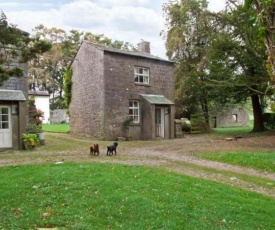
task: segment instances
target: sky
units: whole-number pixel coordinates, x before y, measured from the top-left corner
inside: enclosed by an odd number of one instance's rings
[[[136,46],[142,39],[150,42],[151,48],[151,54],[167,59],[165,48],[165,40],[160,35],[161,31],[165,29],[165,22],[162,10],[162,5],[170,0],[0,0],[0,8],[5,14],[8,19],[9,23],[15,24],[19,28],[32,34],[32,29],[41,24],[48,28],[54,27],[68,31],[74,29],[80,31],[90,32],[94,34],[103,34],[107,37],[116,40],[127,42]],[[225,4],[225,0],[208,0],[209,4],[209,9],[216,12],[223,9]]]

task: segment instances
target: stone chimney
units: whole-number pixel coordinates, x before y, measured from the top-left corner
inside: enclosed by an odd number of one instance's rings
[[[149,42],[142,40],[141,42],[137,44],[138,46],[138,51],[141,52],[150,54],[150,42]]]

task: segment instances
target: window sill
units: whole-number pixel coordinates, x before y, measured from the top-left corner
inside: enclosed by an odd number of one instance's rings
[[[141,83],[137,83],[135,82],[136,87],[137,86],[141,86],[150,87],[152,86],[149,84]]]

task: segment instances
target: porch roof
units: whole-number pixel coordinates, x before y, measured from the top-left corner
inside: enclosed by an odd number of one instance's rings
[[[140,94],[140,96],[144,98],[146,100],[151,104],[158,104],[173,105],[174,103],[172,102],[164,96],[162,95],[145,94]]]
[[[6,90],[0,89],[0,100],[5,101],[26,101],[26,98],[21,90]]]

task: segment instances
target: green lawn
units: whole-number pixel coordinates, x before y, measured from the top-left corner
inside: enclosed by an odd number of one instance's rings
[[[226,135],[224,136],[233,135],[237,135],[235,136],[242,135],[246,135],[244,136],[251,134],[251,131],[253,127],[253,126],[252,122],[249,126],[239,127],[233,127],[219,128],[215,128],[214,130],[214,134],[217,135]],[[43,128],[44,131],[51,132],[56,132],[65,133],[69,132],[69,125],[68,123],[64,124],[43,124],[42,128]]]
[[[34,229],[38,228],[79,229],[167,229],[258,229],[275,229],[275,220],[271,214],[275,212],[275,199],[229,186],[207,181],[169,172],[163,168],[156,168],[92,162],[88,163],[70,163],[66,162],[61,164],[43,164],[0,167],[0,229]],[[47,158],[50,163],[56,158],[51,154],[67,151],[74,151],[78,153],[87,152],[91,142],[90,138],[76,137],[66,134],[69,130],[69,124],[57,124],[53,125],[42,125],[46,132],[46,145],[38,147],[36,151],[22,151],[15,153],[0,154],[0,161],[17,160],[27,162],[27,158]],[[195,156],[217,161],[274,172],[274,152],[224,152],[220,153],[206,153],[198,155],[194,152]],[[227,132],[222,130],[210,135],[218,135],[229,136],[250,133],[242,128],[227,128]],[[124,148],[138,148],[145,145],[153,145],[149,142],[132,141],[124,143]],[[104,147],[107,143],[99,140],[100,145]],[[262,178],[255,178],[261,180],[266,183]],[[251,177],[251,182],[255,179]]]
[[[239,135],[247,134],[251,132],[253,128],[252,126],[246,126],[242,127],[229,127],[219,128],[215,128],[214,131],[218,134],[222,134],[227,135],[234,134],[236,135],[241,134]]]
[[[259,135],[256,133],[251,133],[251,132],[253,128],[253,121],[250,121],[250,122],[249,126],[237,127],[228,127],[218,128],[214,128],[214,134],[220,136],[246,136]]]
[[[271,172],[275,172],[275,152],[269,152],[230,152],[199,154],[194,154],[194,156],[209,160],[227,163],[235,165],[238,165],[246,167],[250,167],[255,169],[264,170]],[[213,135],[220,136],[231,137],[235,137],[239,136],[244,137],[249,136],[253,136],[257,135],[258,136],[263,135],[263,133],[251,133],[253,126],[253,122],[251,122],[250,125],[251,126],[239,127],[215,128],[214,131],[215,131]]]
[[[118,165],[103,163],[66,163],[62,164],[29,165],[4,167],[0,168],[0,186],[1,190],[0,197],[0,229],[29,229],[58,227],[58,229],[147,229],[255,229],[275,229],[275,219],[272,214],[275,210],[275,200],[255,193],[239,190],[234,188],[165,171],[160,169],[147,167]]]
[[[67,133],[69,132],[69,124],[65,123],[63,124],[44,124],[42,125],[42,129],[47,132],[52,132]]]
[[[213,161],[228,163],[234,165],[238,165],[246,167],[250,167],[255,169],[262,170],[270,172],[275,172],[275,153],[273,150],[272,152],[268,151],[269,152],[228,152],[216,153],[212,153],[194,154],[194,156],[205,159]]]

